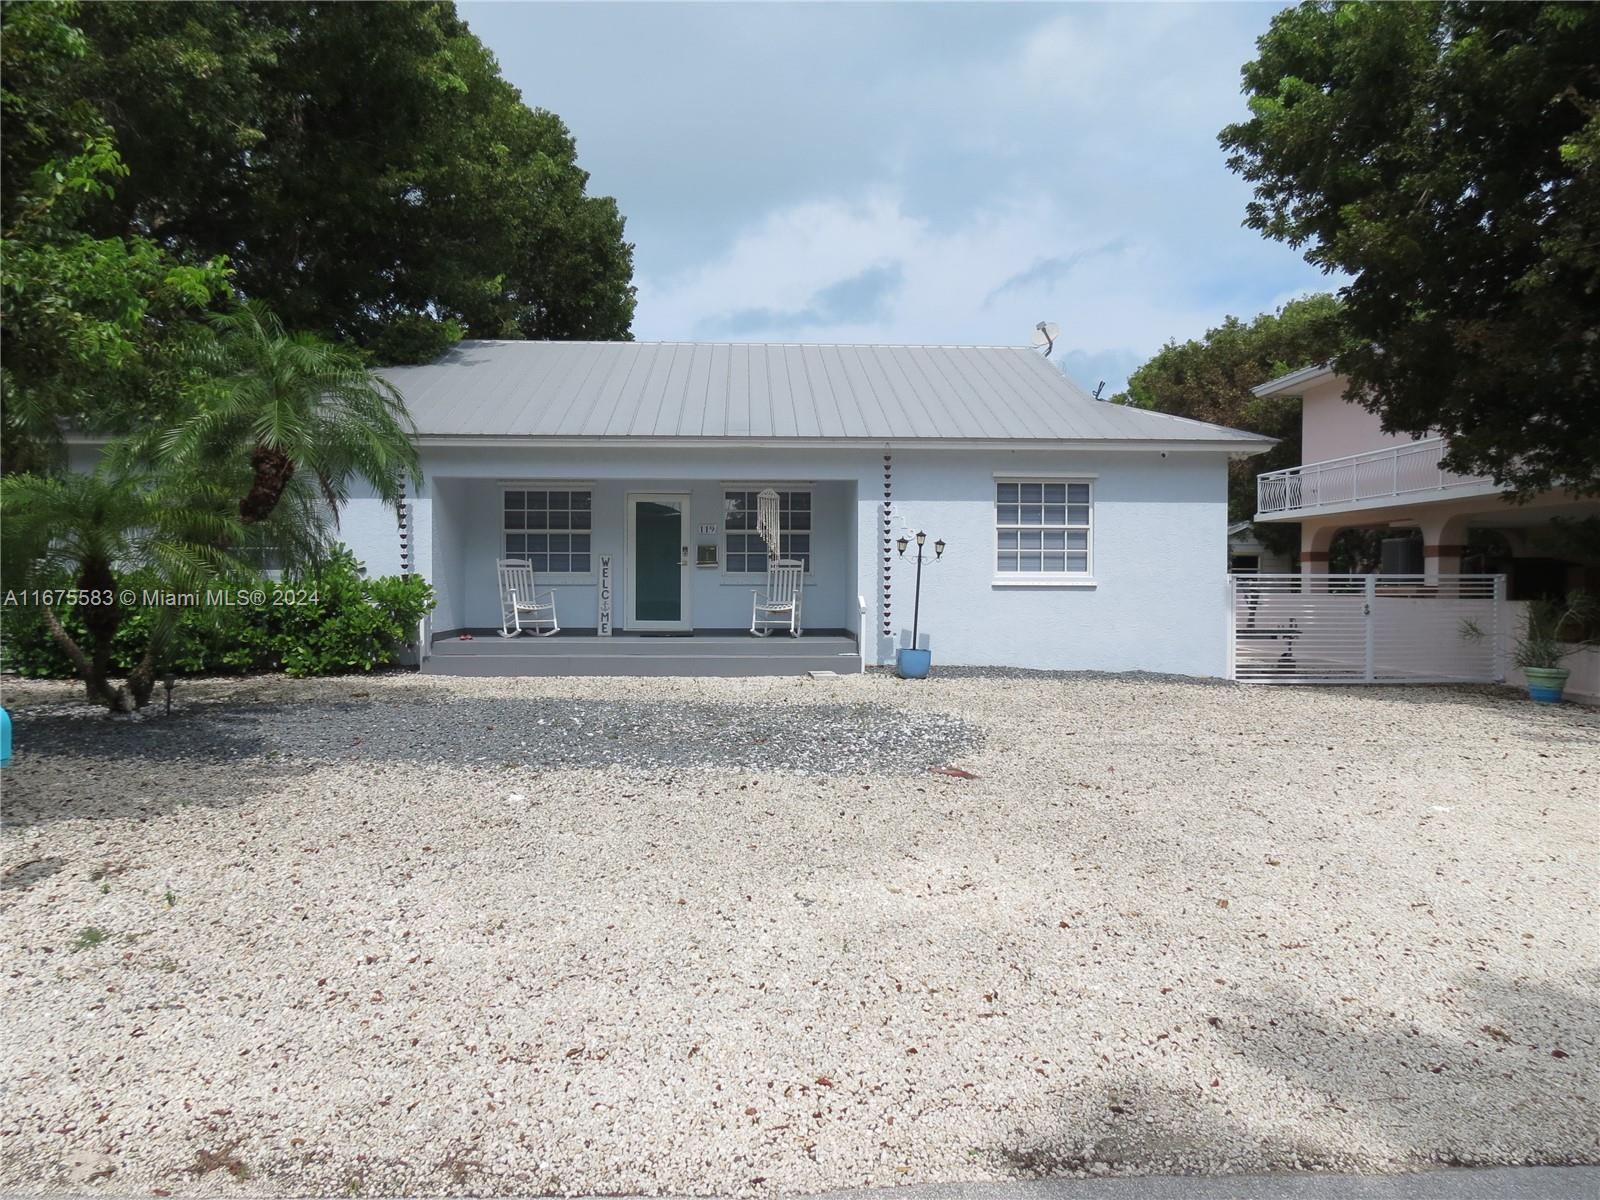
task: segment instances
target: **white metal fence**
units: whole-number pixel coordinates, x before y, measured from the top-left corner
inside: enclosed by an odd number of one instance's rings
[[[1233,678],[1241,682],[1293,684],[1467,682],[1492,682],[1502,678],[1502,641],[1504,633],[1504,577],[1496,575],[1335,575],[1306,573],[1232,576]]]
[[[1440,491],[1486,482],[1487,477],[1466,477],[1446,472],[1439,466],[1446,449],[1445,438],[1432,438],[1258,475],[1257,513],[1268,514]]]

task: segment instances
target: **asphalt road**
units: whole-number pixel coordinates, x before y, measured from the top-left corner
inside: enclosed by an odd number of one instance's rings
[[[1600,1167],[1514,1167],[1504,1168],[1445,1170],[1403,1175],[1355,1176],[1316,1174],[1209,1177],[1065,1178],[997,1184],[937,1184],[826,1193],[808,1200],[1600,1200]]]

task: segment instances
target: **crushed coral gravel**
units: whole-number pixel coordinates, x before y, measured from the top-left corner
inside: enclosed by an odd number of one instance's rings
[[[179,685],[173,717],[107,722],[64,686],[7,681],[18,755],[3,777],[0,1188],[66,1194],[753,1193],[1071,1173],[1405,1170],[1435,1163],[1595,1162],[1600,1156],[1596,911],[1600,711],[1537,706],[1497,689],[1253,689],[1165,680],[950,673],[911,685],[879,673],[830,679],[217,680]]]

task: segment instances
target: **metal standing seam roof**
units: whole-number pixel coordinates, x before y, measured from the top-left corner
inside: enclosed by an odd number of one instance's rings
[[[471,437],[888,441],[926,440],[1109,441],[1150,440],[1261,450],[1272,443],[1267,437],[1169,415],[1095,400],[1035,351],[1019,347],[835,345],[762,343],[463,341],[430,365],[382,368],[377,373],[399,387],[421,437]]]

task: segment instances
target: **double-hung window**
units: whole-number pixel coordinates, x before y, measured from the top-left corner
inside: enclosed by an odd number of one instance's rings
[[[503,541],[505,557],[530,561],[536,576],[548,578],[561,576],[586,577],[592,573],[592,494],[589,490],[507,488],[503,494]]]
[[[724,571],[728,574],[765,574],[768,568],[768,549],[764,540],[756,530],[757,498],[761,489],[726,489],[724,496]],[[810,574],[812,549],[812,492],[805,490],[779,490],[779,536],[780,558],[803,562],[806,574]]]
[[[1035,576],[1068,579],[1074,576],[1089,577],[1091,569],[1092,485],[1089,481],[1025,479],[996,480],[996,572],[1000,577]]]

